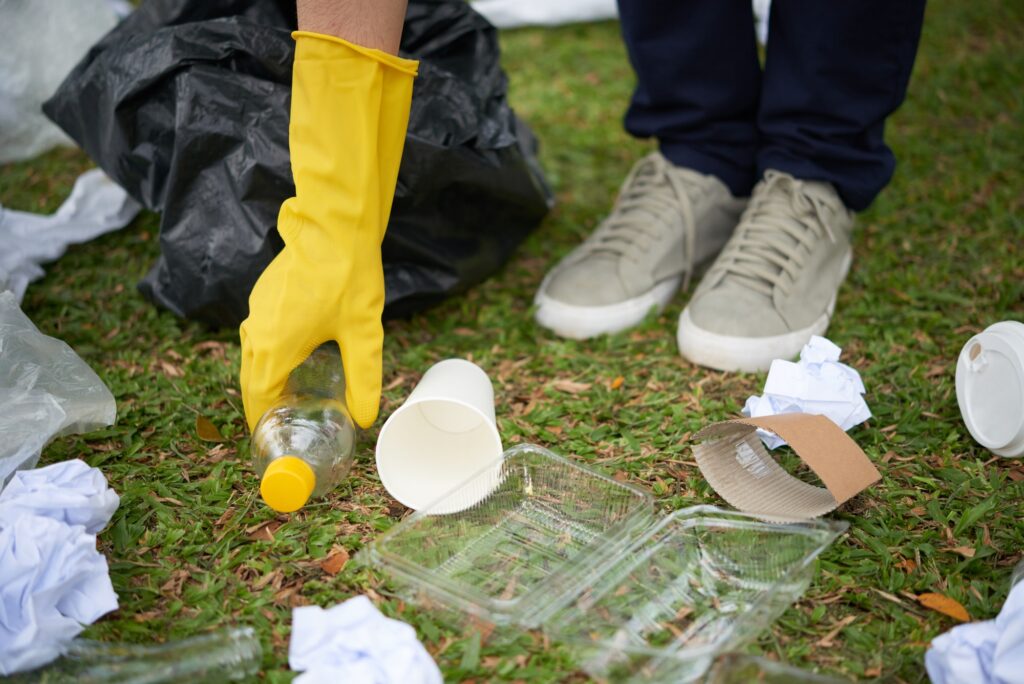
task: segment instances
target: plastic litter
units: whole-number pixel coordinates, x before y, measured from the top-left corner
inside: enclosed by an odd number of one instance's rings
[[[851,681],[810,672],[760,657],[738,654],[727,654],[716,661],[705,680],[705,684],[749,684],[753,682],[760,684],[847,684]]]
[[[81,639],[70,642],[63,650],[63,657],[48,667],[13,677],[9,684],[27,684],[31,682],[45,682],[55,684],[218,684],[229,681],[250,681],[258,673],[262,655],[261,645],[252,628],[229,628],[182,640],[150,645],[107,643]]]
[[[593,676],[613,681],[688,682],[705,673],[715,656],[748,643],[806,590],[814,571],[814,558],[846,528],[846,523],[818,521],[784,526],[759,522],[750,516],[709,506],[691,507],[658,520],[649,494],[530,444],[505,451],[496,485],[492,465],[443,498],[400,522],[358,554],[359,561],[381,570],[408,601],[480,623],[517,630],[539,628],[571,649],[581,667]]]
[[[256,471],[261,478],[261,496],[270,507],[280,512],[291,512],[299,509],[312,497],[322,496],[346,477],[352,465],[356,438],[356,429],[345,404],[345,380],[340,354],[336,343],[328,343],[318,348],[289,376],[283,396],[262,416],[252,435],[251,449]]]
[[[282,245],[275,226],[280,203],[293,194],[287,139],[295,4],[293,0],[233,0],[211,3],[200,0],[149,0],[104,38],[75,69],[43,108],[112,177],[147,208],[161,212],[161,257],[139,287],[148,298],[177,314],[218,326],[236,326],[247,316],[248,296],[256,279]],[[402,40],[402,54],[421,60],[391,219],[383,245],[387,316],[406,315],[464,290],[495,272],[548,211],[552,198],[537,163],[535,138],[509,108],[496,31],[463,0],[413,0],[409,5]]]
[[[59,259],[69,245],[84,243],[105,233],[120,229],[132,221],[142,207],[100,170],[94,169],[83,173],[77,180],[69,197],[53,215],[43,215],[6,209],[0,205],[0,290],[9,289],[21,300],[29,283],[45,275],[41,265]]]
[[[73,142],[44,116],[40,107],[44,100],[50,97],[66,75],[94,43],[116,23],[116,15],[107,0],[0,0],[0,43],[4,48],[0,53],[0,164],[30,158],[60,144],[69,145]]]
[[[400,621],[388,618],[381,614],[366,596],[358,596],[327,609],[311,606],[294,608],[289,655],[290,668],[304,673],[294,680],[298,684],[333,684],[340,681],[349,684],[441,684],[443,680],[440,672],[430,655],[418,640],[414,628]]]
[[[112,394],[96,374],[62,341],[43,335],[20,309],[12,292],[0,292],[0,432],[4,437],[0,446],[0,484],[4,483],[15,470],[34,467],[45,444],[57,436],[85,432],[112,424],[116,417],[116,406]]]
[[[106,560],[97,550],[95,533],[106,525],[118,504],[118,496],[109,489],[102,473],[74,459],[32,471],[19,471],[0,494],[0,675],[37,668],[59,656],[63,647],[89,624],[118,606]]]
[[[998,456],[1011,457],[1024,456],[1024,323],[1016,321],[1003,321],[990,326],[967,341],[958,357],[955,380],[957,399],[965,425],[974,440]]]

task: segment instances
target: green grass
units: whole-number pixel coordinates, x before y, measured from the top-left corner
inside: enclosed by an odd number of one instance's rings
[[[881,673],[898,681],[924,681],[923,656],[930,638],[952,626],[951,619],[918,606],[910,597],[921,592],[942,592],[960,601],[976,620],[994,617],[1006,595],[1009,572],[1024,547],[1022,462],[995,458],[971,440],[957,412],[953,373],[957,354],[967,337],[996,321],[1024,316],[1024,110],[1021,6],[1008,2],[953,3],[932,2],[907,102],[889,123],[888,138],[900,161],[893,183],[859,220],[854,269],[842,291],[829,335],[863,376],[874,419],[850,433],[882,470],[884,480],[836,512],[852,529],[824,554],[813,587],[751,649],[803,666],[854,677]],[[354,552],[405,514],[380,487],[371,458],[378,426],[363,434],[353,475],[328,498],[292,516],[276,516],[257,500],[237,386],[238,348],[235,331],[212,332],[150,307],[133,288],[157,255],[157,216],[144,215],[125,231],[70,250],[28,293],[23,307],[44,332],[65,339],[97,370],[119,400],[118,425],[103,431],[60,440],[45,450],[44,463],[79,456],[102,470],[123,499],[110,527],[99,536],[122,607],[85,632],[98,639],[143,641],[182,637],[223,625],[253,624],[264,642],[264,680],[286,682],[290,611],[298,603],[329,605],[358,593],[370,593],[384,611],[415,624],[450,680],[582,681],[563,650],[532,635],[502,645],[448,631],[427,614],[388,596],[388,587],[349,567],[333,578],[318,566],[335,546]],[[764,375],[718,374],[694,367],[678,356],[673,333],[685,296],[636,331],[587,342],[562,341],[531,323],[531,298],[546,268],[595,227],[632,162],[650,147],[623,134],[620,121],[633,79],[614,23],[503,34],[504,57],[514,107],[533,125],[543,144],[542,159],[557,192],[559,206],[502,272],[469,293],[414,319],[387,324],[383,417],[399,404],[431,362],[450,355],[471,358],[489,370],[496,385],[497,413],[506,442],[537,442],[653,490],[663,510],[719,501],[693,466],[688,436],[706,423],[735,416],[748,395],[760,391]],[[53,211],[89,163],[80,152],[56,151],[33,161],[0,167],[0,204],[18,209]],[[202,443],[194,433],[197,414],[212,419],[228,439],[224,444]],[[591,383],[590,390],[571,396],[551,387],[556,378]],[[829,639],[836,624],[854,618]]]

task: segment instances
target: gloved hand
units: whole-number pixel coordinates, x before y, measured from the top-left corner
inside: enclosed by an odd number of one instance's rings
[[[382,377],[384,283],[380,247],[388,221],[408,122],[413,79],[419,64],[326,35],[300,31],[293,33],[296,45],[293,75],[289,144],[296,195],[281,206],[277,227],[286,246],[261,275],[249,298],[250,313],[239,329],[242,347],[241,386],[247,422],[251,431],[268,407],[280,397],[288,376],[318,345],[333,339],[339,344],[346,377],[346,399],[354,421],[364,428],[372,424],[378,414]]]

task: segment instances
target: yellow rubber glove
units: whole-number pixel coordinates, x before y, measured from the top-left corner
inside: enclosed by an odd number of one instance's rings
[[[354,421],[364,428],[372,424],[378,415],[382,376],[384,282],[380,249],[390,212],[407,127],[416,62],[352,44],[335,37],[301,31],[293,33],[296,45],[293,75],[289,144],[296,195],[281,206],[277,228],[286,245],[258,279],[249,298],[250,313],[239,329],[242,347],[241,386],[247,422],[251,431],[268,407],[281,395],[289,373],[323,342],[334,340],[339,344],[346,377],[346,399]]]

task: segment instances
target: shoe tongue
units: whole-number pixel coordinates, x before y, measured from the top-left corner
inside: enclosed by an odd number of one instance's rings
[[[799,201],[794,188],[776,186],[771,192],[759,201],[751,214],[741,220],[761,225],[757,227],[749,227],[750,234],[758,236],[756,247],[748,245],[743,252],[761,255],[770,251],[787,258],[798,245],[799,241],[784,229],[772,227],[782,223],[802,225],[802,221],[796,217],[803,213],[796,205]],[[767,304],[771,304],[772,283],[753,272],[744,273],[749,267],[732,270],[722,284],[723,289],[750,294],[755,293],[764,299]],[[760,258],[756,270],[777,275],[784,269],[768,259]]]
[[[651,197],[672,194],[673,190],[665,174],[652,165],[637,176],[621,201],[614,219],[619,226],[618,231],[613,231],[614,242],[632,243],[636,236],[636,232],[649,232],[649,228],[667,229],[673,222],[672,200],[665,196],[661,202],[653,201]],[[644,223],[644,228],[633,228],[640,222]]]

